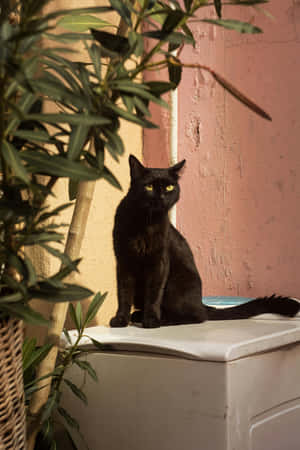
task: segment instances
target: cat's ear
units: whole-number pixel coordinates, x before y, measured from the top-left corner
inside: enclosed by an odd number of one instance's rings
[[[171,172],[177,174],[175,175],[179,175],[180,170],[182,169],[185,164],[186,160],[183,160],[173,166],[169,168],[169,172],[170,170]]]
[[[135,179],[140,177],[144,174],[145,168],[139,161],[135,156],[131,155],[129,157],[130,174],[132,179]]]

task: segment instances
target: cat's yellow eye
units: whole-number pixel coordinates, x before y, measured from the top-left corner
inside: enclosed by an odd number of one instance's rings
[[[145,185],[145,190],[149,192],[153,191],[153,185],[151,184],[147,185]]]
[[[169,192],[173,191],[175,187],[174,185],[169,185],[167,186],[166,187],[166,191]]]

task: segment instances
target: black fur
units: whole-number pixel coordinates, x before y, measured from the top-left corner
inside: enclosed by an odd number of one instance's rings
[[[269,312],[276,313],[291,317],[299,311],[299,303],[289,298],[272,296],[256,299],[239,306],[223,309],[205,306],[202,302],[202,282],[196,267],[192,253],[188,244],[181,234],[169,222],[168,211],[178,201],[180,190],[178,182],[180,169],[184,166],[185,160],[167,169],[155,169],[145,168],[132,154],[129,159],[131,178],[130,189],[117,208],[113,233],[114,249],[117,261],[118,309],[116,316],[111,319],[110,326],[115,327],[127,326],[130,321],[141,322],[146,329],[167,325],[198,323],[208,320],[242,319]],[[131,315],[132,304],[136,311]]]

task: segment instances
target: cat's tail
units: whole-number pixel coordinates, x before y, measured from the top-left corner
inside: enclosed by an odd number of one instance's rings
[[[225,308],[219,308],[208,306],[206,306],[208,316],[208,320],[227,320],[244,319],[266,313],[271,313],[278,314],[289,317],[293,317],[300,311],[300,302],[299,302],[288,297],[276,296],[275,294],[269,297],[265,297],[257,298],[243,304],[236,306]]]

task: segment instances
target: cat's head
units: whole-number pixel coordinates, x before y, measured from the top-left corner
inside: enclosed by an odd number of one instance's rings
[[[173,166],[166,169],[152,168],[146,168],[132,155],[130,155],[129,160],[131,180],[131,185],[130,190],[133,195],[140,206],[149,210],[160,212],[166,212],[178,201],[180,190],[178,182],[180,171],[185,164],[185,160],[178,163]]]

